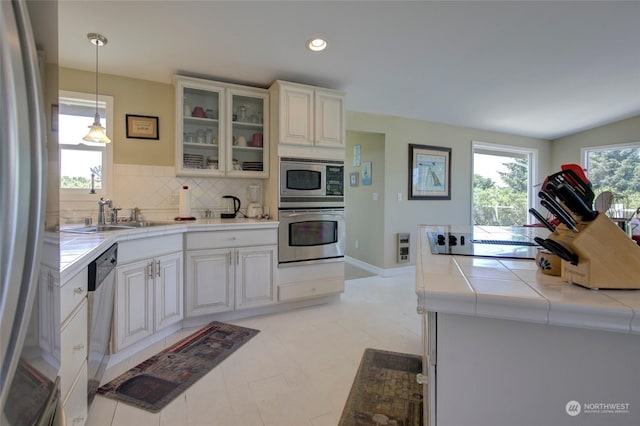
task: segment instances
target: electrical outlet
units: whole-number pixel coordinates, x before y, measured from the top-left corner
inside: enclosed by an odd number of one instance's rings
[[[359,241],[356,239],[354,243],[356,250],[359,246]]]
[[[403,193],[399,192],[397,194],[397,201],[402,201],[402,194]]]
[[[375,191],[372,195],[372,197],[373,201],[377,201],[378,199],[378,193],[376,192]]]

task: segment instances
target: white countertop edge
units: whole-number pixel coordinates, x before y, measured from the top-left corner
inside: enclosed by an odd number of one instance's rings
[[[476,316],[476,294],[452,294],[428,292],[429,293],[417,294],[425,311],[431,311]]]
[[[477,294],[476,299],[476,311],[478,316],[517,320],[547,324],[549,319],[548,315],[549,311],[549,302],[543,299],[536,299],[518,298],[499,296],[488,294]]]
[[[640,334],[640,291],[636,291],[630,294],[619,290],[600,290],[600,293],[630,308],[633,312],[633,317],[631,321],[631,332],[635,334]]]
[[[60,282],[64,283],[86,268],[89,263],[113,244],[119,242],[180,233],[248,229],[273,229],[279,226],[279,221],[261,221],[253,219],[232,219],[225,221],[218,219],[206,219],[190,222],[179,222],[149,227],[126,229],[114,231],[90,233],[85,234],[62,232],[58,233],[60,246]],[[73,257],[65,252],[65,246],[77,245],[82,246],[85,240],[86,250],[77,250],[82,252],[68,261],[61,261],[65,257]]]
[[[588,306],[586,310],[584,305],[558,302],[552,302],[549,314],[549,324],[610,331],[625,333],[631,333],[631,323],[633,316],[633,311],[629,308],[622,305],[620,309],[616,309],[596,306]]]

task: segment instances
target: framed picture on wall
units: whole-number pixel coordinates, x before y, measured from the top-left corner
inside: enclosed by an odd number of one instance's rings
[[[355,145],[353,149],[353,166],[356,167],[360,167],[360,162],[361,146],[359,145]]]
[[[159,140],[158,117],[154,116],[146,116],[126,114],[126,138],[143,139],[148,139]]]
[[[409,194],[408,199],[413,200],[451,200],[450,180],[451,176],[451,148],[412,144],[409,144],[409,169],[408,167]]]
[[[369,162],[362,162],[362,185],[371,185],[372,183],[372,164],[369,160]]]

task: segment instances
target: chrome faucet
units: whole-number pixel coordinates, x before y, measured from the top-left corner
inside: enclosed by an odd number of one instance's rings
[[[105,205],[109,208],[113,207],[112,206],[112,202],[109,198],[105,200],[102,196],[98,202],[99,207],[97,224],[100,225],[105,225],[106,223],[106,219],[107,215],[105,211]]]
[[[135,222],[138,222],[140,219],[141,210],[137,207],[134,207],[131,211],[131,220]]]

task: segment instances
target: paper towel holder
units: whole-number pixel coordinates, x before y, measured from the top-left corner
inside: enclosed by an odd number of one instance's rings
[[[188,192],[188,185],[183,185],[181,189],[180,196],[180,211],[178,216],[173,219],[179,221],[189,221],[196,220],[196,217],[191,216],[190,211],[190,199],[183,198]],[[184,214],[183,210],[188,213]]]

